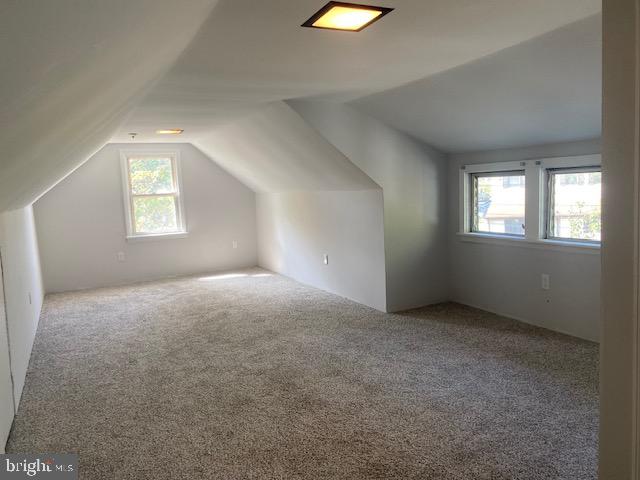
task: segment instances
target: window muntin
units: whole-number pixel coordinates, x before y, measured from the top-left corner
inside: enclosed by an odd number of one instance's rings
[[[180,191],[178,160],[177,153],[132,153],[123,155],[123,164],[126,181],[127,228],[129,237],[138,237],[180,233],[185,233],[184,220]]]
[[[578,167],[571,168],[547,169],[546,233],[546,238],[550,239],[589,242],[600,242],[601,238],[601,167]]]
[[[525,171],[509,171],[505,172],[473,173],[470,177],[471,185],[470,231],[474,233],[484,233],[513,236],[525,236]]]

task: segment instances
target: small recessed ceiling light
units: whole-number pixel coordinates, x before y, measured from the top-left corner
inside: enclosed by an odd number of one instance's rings
[[[393,10],[393,8],[388,8],[331,1],[321,9],[304,23],[301,25],[307,27],[358,32],[362,30],[385,15]]]
[[[178,135],[182,133],[183,133],[184,130],[182,129],[162,129],[156,131],[156,134],[163,134]]]

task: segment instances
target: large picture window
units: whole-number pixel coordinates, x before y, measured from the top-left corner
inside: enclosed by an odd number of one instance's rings
[[[123,183],[125,196],[125,210],[127,222],[127,236],[131,238],[142,237],[153,237],[186,233],[183,205],[181,196],[179,158],[177,152],[151,153],[129,152],[122,152]]]

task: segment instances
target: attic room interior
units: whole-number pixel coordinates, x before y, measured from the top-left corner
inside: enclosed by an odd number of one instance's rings
[[[640,182],[639,1],[633,0],[384,0],[350,3],[321,0],[20,0],[0,1],[0,146],[0,478],[37,478],[53,472],[70,479],[332,479],[640,479],[640,408],[638,303]]]

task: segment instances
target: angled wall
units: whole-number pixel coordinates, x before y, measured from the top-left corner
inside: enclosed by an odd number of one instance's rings
[[[285,103],[278,102],[264,106],[247,116],[223,127],[197,142],[198,147],[227,170],[257,192],[258,251],[260,265],[305,283],[354,300],[380,310],[386,310],[385,263],[382,190],[375,182]],[[323,262],[325,253],[329,259],[328,265]]]
[[[383,189],[384,205],[384,239],[386,275],[387,311],[398,311],[447,300],[449,289],[447,266],[447,239],[446,235],[447,213],[447,168],[444,156],[428,146],[346,105],[325,102],[303,101],[290,101],[290,105],[312,126],[343,154]]]

